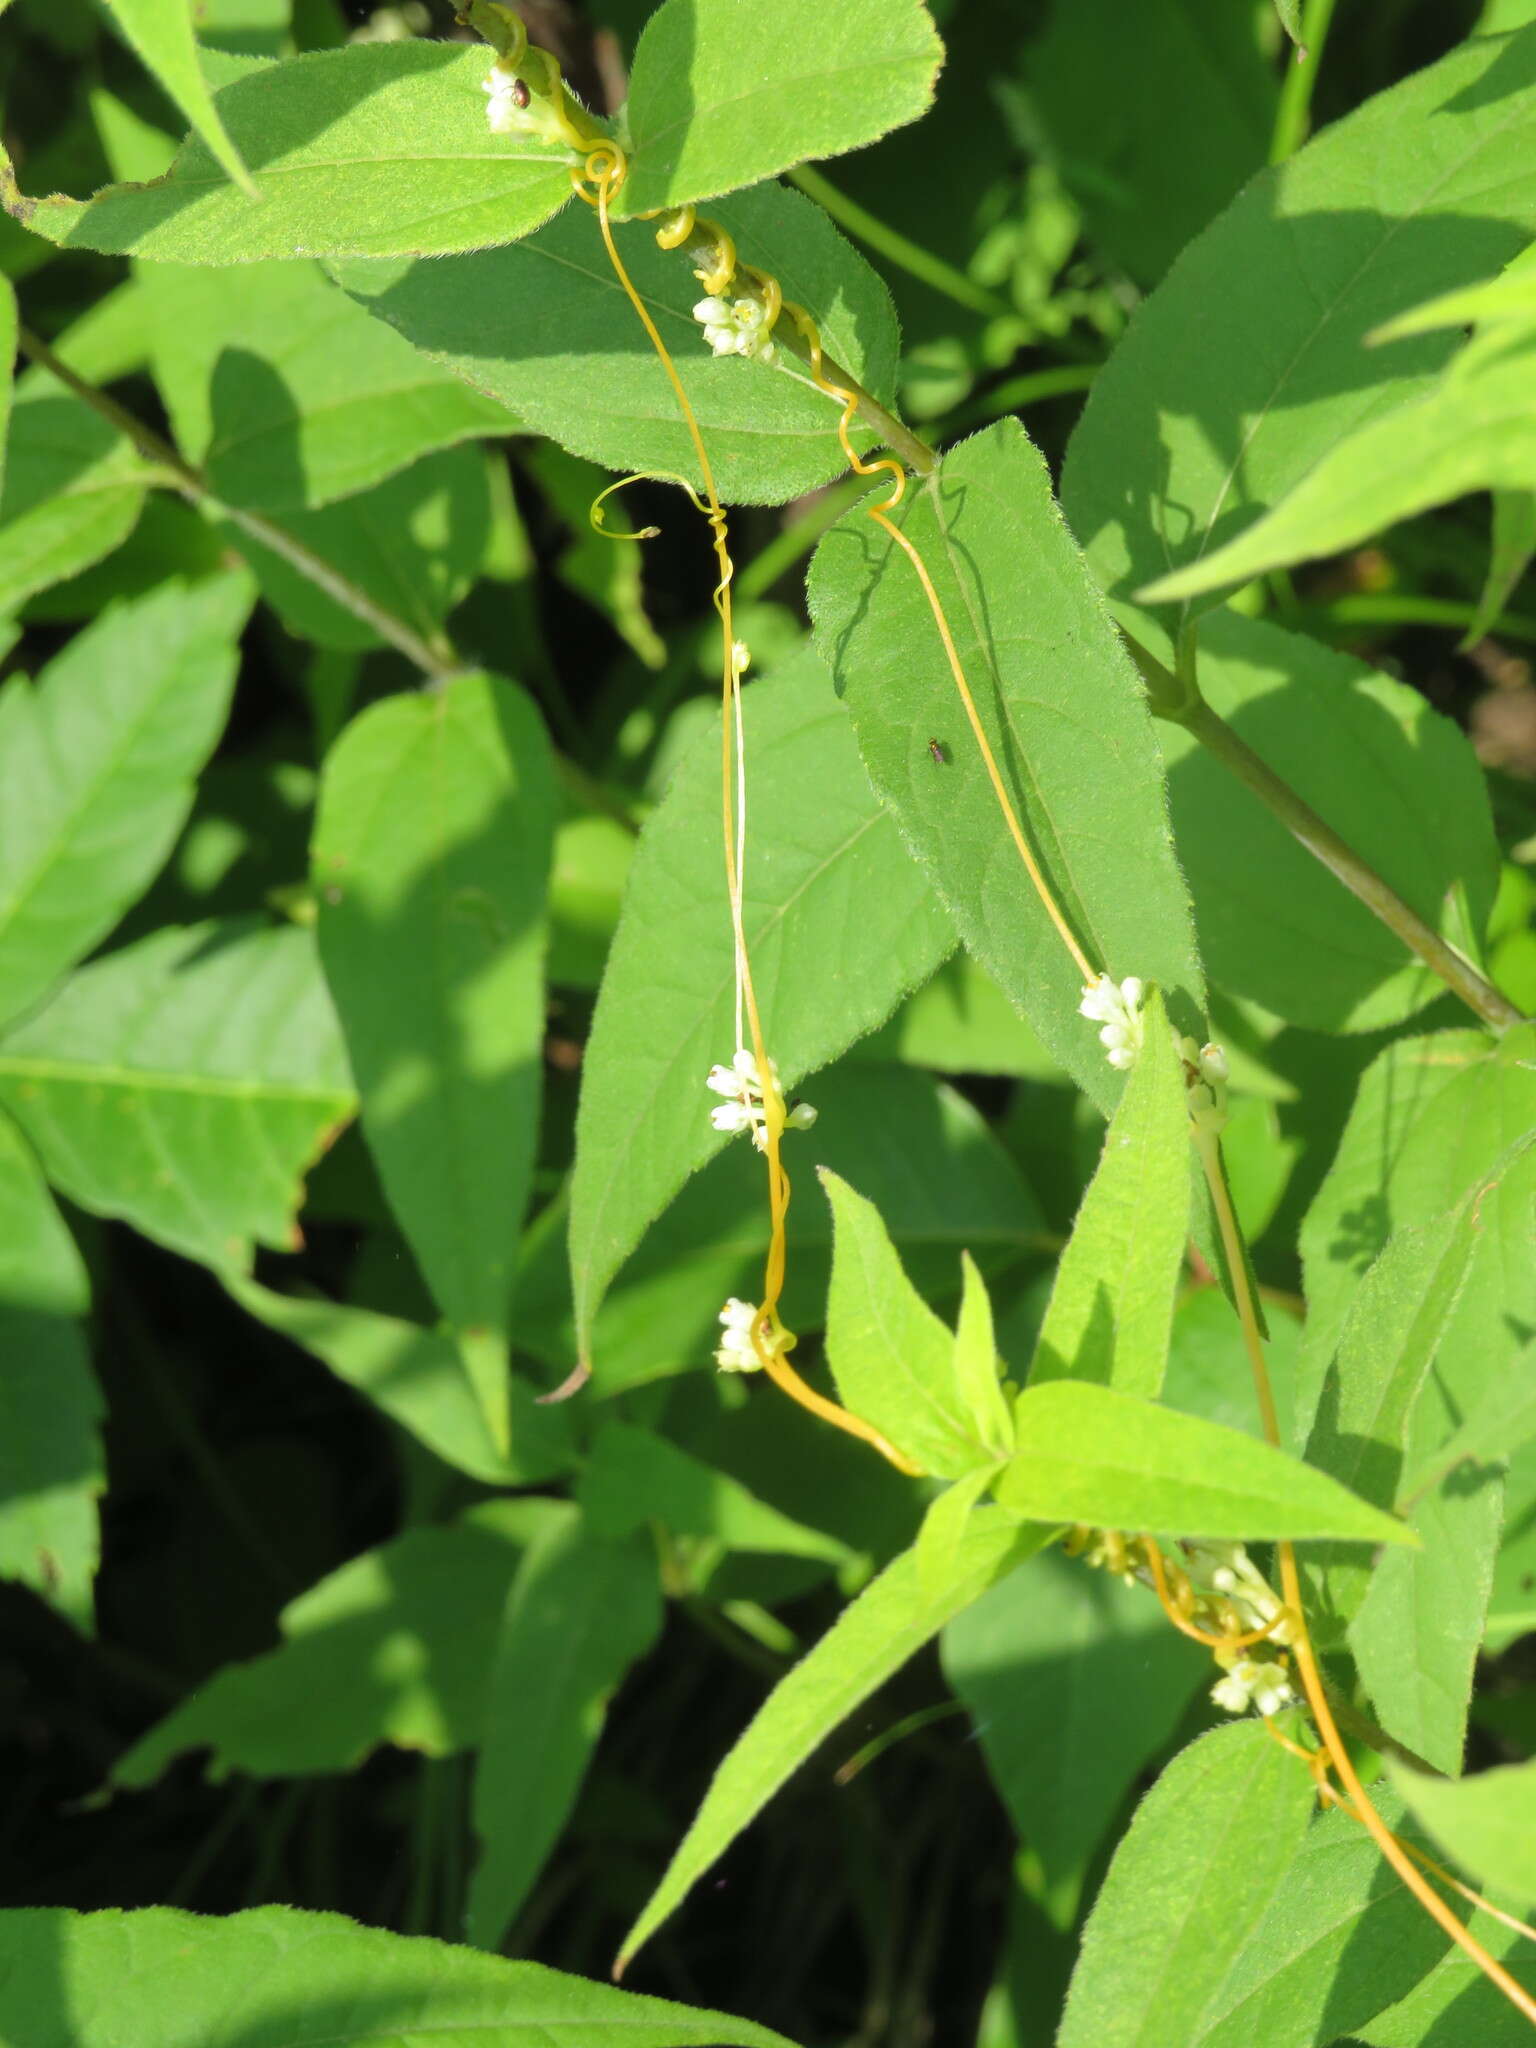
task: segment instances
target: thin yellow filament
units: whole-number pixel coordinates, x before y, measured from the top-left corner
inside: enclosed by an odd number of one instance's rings
[[[722,628],[722,794],[724,854],[735,956],[738,1006],[743,1006],[761,1086],[769,1190],[770,1232],[761,1305],[750,1329],[755,1352],[772,1382],[809,1412],[868,1443],[897,1468],[911,1475],[920,1470],[873,1426],[814,1391],[787,1361],[785,1336],[777,1313],[784,1282],[787,1248],[786,1219],[791,1190],[781,1151],[786,1111],[774,1081],[761,1022],[744,928],[742,870],[746,810],[740,675],[736,664],[731,592],[733,573],[727,520],[699,425],[673,360],[618,251],[610,219],[610,200],[625,171],[623,153],[606,140],[588,154],[584,173],[595,189],[595,206],[608,258],[669,379],[693,447],[703,485],[704,513],[710,529],[720,575],[713,597]],[[734,268],[734,249],[724,237],[730,264]]]

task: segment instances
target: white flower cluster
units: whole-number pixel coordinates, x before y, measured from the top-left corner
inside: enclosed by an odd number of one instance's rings
[[[1243,1714],[1252,1706],[1266,1718],[1297,1702],[1284,1663],[1276,1659],[1242,1654],[1228,1667],[1226,1675],[1212,1687],[1210,1696],[1213,1703],[1230,1714]]]
[[[1184,1067],[1190,1119],[1197,1129],[1217,1135],[1227,1123],[1227,1094],[1228,1064],[1223,1048],[1213,1042],[1199,1047],[1193,1038],[1174,1033],[1175,1048]]]
[[[1142,980],[1132,975],[1117,985],[1106,972],[1084,987],[1079,1013],[1102,1026],[1099,1035],[1110,1065],[1124,1071],[1132,1067],[1143,1042],[1144,1022],[1141,1012],[1144,989]]]
[[[756,1323],[765,1350],[773,1353],[779,1348],[777,1341],[755,1305],[733,1297],[726,1303],[719,1316],[722,1332],[721,1341],[714,1354],[718,1370],[725,1372],[749,1372],[762,1370],[762,1361],[753,1340],[753,1330]]]
[[[1244,1546],[1236,1542],[1198,1541],[1183,1544],[1187,1571],[1198,1595],[1209,1589],[1219,1595],[1226,1611],[1221,1618],[1235,1633],[1244,1634],[1262,1628],[1269,1632],[1268,1639],[1281,1647],[1294,1641],[1293,1626],[1278,1596],[1250,1559]]]
[[[754,1055],[748,1048],[737,1048],[730,1066],[718,1064],[710,1069],[705,1085],[712,1091],[728,1099],[710,1110],[710,1122],[717,1131],[733,1134],[750,1129],[755,1147],[761,1151],[768,1149],[761,1075]],[[785,1128],[804,1130],[813,1127],[818,1113],[810,1103],[797,1102],[786,1111]],[[781,1091],[776,1063],[769,1059],[770,1082],[775,1094]]]
[[[716,356],[737,355],[767,363],[774,362],[776,351],[766,320],[765,307],[751,296],[733,298],[711,295],[698,302],[693,309],[693,316],[704,327],[704,338]]]

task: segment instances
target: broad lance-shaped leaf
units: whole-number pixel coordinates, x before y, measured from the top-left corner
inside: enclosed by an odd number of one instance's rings
[[[347,263],[333,270],[346,289],[423,353],[571,451],[615,470],[670,472],[703,483],[675,392],[606,255],[588,207],[573,208],[522,243],[477,255],[414,263]],[[653,224],[616,227],[620,255],[661,334],[699,422],[724,501],[780,503],[828,480],[844,467],[835,432],[840,409],[783,352],[774,364],[712,356],[693,313],[701,288],[685,256],[657,248]],[[795,193],[768,184],[711,209],[736,242],[741,258],[779,278],[785,295],[814,314],[828,351],[880,401],[892,405],[900,339],[886,285],[814,204]],[[856,426],[855,446],[867,447],[872,437]],[[681,503],[672,517],[686,522],[692,516]]]
[[[1336,1481],[1250,1435],[1091,1383],[1060,1381],[1025,1389],[1015,1404],[1017,1449],[996,1490],[1000,1504],[1019,1517],[1134,1531],[1163,1531],[1217,1539],[1316,1538],[1412,1544],[1416,1540],[1406,1525],[1350,1493]]]
[[[1118,1849],[1088,1922],[1058,2041],[1061,2048],[1166,2048],[1200,2041],[1203,2016],[1258,1928],[1307,1832],[1316,1793],[1306,1769],[1252,1719],[1205,1734],[1174,1759],[1143,1802]]]
[[[110,0],[109,12],[140,57],[189,122],[225,174],[253,200],[260,196],[214,105],[211,90],[201,68],[195,36],[193,0]]]
[[[1068,451],[1062,482],[1063,507],[1102,584],[1122,596],[1211,552],[1289,490],[1346,435],[1422,394],[1455,349],[1455,337],[1433,335],[1367,351],[1364,336],[1427,296],[1484,277],[1516,253],[1536,229],[1536,25],[1504,38],[1475,38],[1329,127],[1296,156],[1255,178],[1222,217],[1191,245],[1138,315],[1094,386]]]
[[[933,476],[911,490],[896,517],[927,563],[1011,801],[1059,905],[1096,970],[1157,982],[1181,1031],[1199,1032],[1203,993],[1187,893],[1175,859],[1155,741],[1140,682],[1051,498],[1046,466],[1017,423],[1009,419],[947,453]],[[927,600],[908,559],[857,509],[822,541],[808,590],[818,643],[852,712],[864,764],[917,859],[950,909],[968,948],[1011,997],[1074,1079],[1107,1111],[1120,1091],[1092,1026],[1078,1014],[1083,978],[1040,904],[1006,826],[955,686]],[[947,759],[935,763],[928,740],[937,735]]]
[[[815,0],[777,0],[769,9],[741,5],[735,0],[668,0],[649,19],[636,47],[625,117],[631,148],[630,169],[618,202],[631,215],[699,200],[771,177],[805,160],[837,156],[920,116],[930,104],[943,50],[923,0],[842,0],[830,11]]]
[[[496,1438],[505,1444],[508,1425],[506,1341],[513,1255],[530,1185],[539,1119],[544,1002],[545,899],[556,804],[551,751],[538,712],[516,684],[472,673],[431,692],[391,696],[354,719],[326,759],[313,853],[321,956],[357,1083],[363,1129],[386,1192],[436,1301],[459,1338]]]
[[[445,253],[494,245],[528,232],[569,199],[572,151],[489,130],[482,87],[494,60],[489,48],[409,39],[313,52],[261,67],[216,92],[213,107],[261,190],[260,202],[249,200],[197,138],[186,142],[166,175],[149,183],[110,186],[89,200],[21,195],[8,162],[0,155],[0,200],[23,225],[59,245],[172,262],[229,265],[265,258]]]
[[[594,1315],[612,1278],[651,1222],[688,1178],[726,1143],[711,1127],[705,1076],[734,1051],[734,975],[721,842],[719,728],[700,734],[642,834],[586,1050],[571,1195],[570,1250],[578,1348],[588,1355]],[[819,662],[807,651],[744,695],[751,824],[744,920],[768,1048],[788,1089],[879,1022],[951,950],[952,927],[908,858],[861,771],[848,721]]]
[[[875,1426],[925,1471],[951,1480],[996,1460],[1000,1451],[986,1439],[961,1390],[954,1366],[955,1338],[912,1287],[876,1208],[825,1168],[820,1175],[834,1216],[834,1248],[826,1320],[827,1357],[842,1401],[854,1413]]]
[[[46,1187],[33,1154],[9,1118],[0,1116],[0,1576],[25,1583],[84,1631],[92,1627],[94,1578],[99,1550],[97,1499],[105,1491],[106,1473],[99,1428],[103,1405],[94,1379],[81,1320],[90,1307],[89,1281],[83,1263]]]
[[[291,1249],[304,1172],[356,1107],[345,1056],[310,931],[239,923],[164,930],[78,970],[46,1006],[0,1038],[0,1098],[37,1150],[50,1180],[85,1209],[124,1220],[174,1249],[218,1267],[248,1268],[255,1242]]]
[[[313,1296],[290,1297],[226,1271],[224,1284],[243,1308],[314,1357],[438,1457],[476,1480],[493,1485],[528,1485],[567,1471],[574,1461],[566,1412],[557,1407],[541,1405],[529,1383],[514,1375],[510,1383],[510,1448],[504,1449],[493,1440],[488,1419],[469,1377],[461,1350],[450,1336],[391,1316]]]
[[[1466,736],[1416,691],[1310,639],[1224,610],[1201,622],[1199,650],[1200,687],[1214,710],[1430,924],[1456,939],[1453,905],[1463,903],[1476,931],[1482,930],[1497,888],[1499,856],[1483,774]],[[1192,884],[1202,954],[1212,983],[1304,1026],[1334,1030],[1375,1029],[1398,1021],[1443,992],[1443,984],[1384,924],[1351,895],[1244,784],[1180,727],[1159,724],[1177,845]]]
[[[1429,391],[1338,441],[1273,510],[1225,546],[1138,594],[1149,604],[1183,600],[1240,583],[1278,567],[1339,553],[1398,521],[1480,489],[1528,491],[1536,481],[1536,432],[1528,399],[1536,369],[1536,335],[1529,326],[1514,332],[1499,327],[1467,344]]]
[[[978,1510],[954,1551],[951,1578],[941,1587],[922,1587],[913,1551],[904,1552],[862,1591],[802,1661],[779,1683],[717,1771],[701,1807],[661,1881],[622,1945],[620,1967],[629,1960],[786,1780],[836,1726],[956,1614],[1041,1546],[1046,1532],[1018,1528],[1011,1518],[994,1510]]]
[[[137,1788],[154,1782],[177,1755],[206,1748],[208,1776],[218,1779],[237,1771],[264,1778],[348,1771],[384,1742],[439,1758],[475,1745],[484,1738],[498,1615],[525,1548],[559,1509],[552,1501],[485,1501],[446,1526],[414,1529],[349,1561],[285,1606],[278,1620],[282,1642],[256,1658],[226,1665],[137,1741],[112,1769],[112,1784]]]
[[[274,2048],[303,2034],[349,2048],[436,2048],[448,2037],[460,2048],[548,2048],[556,2040],[586,2048],[795,2048],[781,2035],[743,2019],[624,1991],[544,1967],[357,1925],[343,1916],[266,1907],[212,1919],[164,1908],[79,1914],[60,1909],[0,1913],[0,1935],[9,1965],[0,1986],[0,2036],[37,2048],[117,2048],[128,2033],[137,2048]]]
[[[229,573],[189,587],[173,581],[145,598],[115,605],[73,639],[33,684],[18,675],[0,693],[0,1019],[11,1019],[29,1007],[114,924],[160,868],[191,808],[194,780],[224,728],[237,667],[237,641],[253,597],[249,578]]]
[[[1400,1764],[1391,1764],[1393,1782],[1412,1811],[1439,1844],[1466,1871],[1506,1902],[1527,1905],[1536,1899],[1536,1761],[1488,1770],[1457,1782],[1431,1777]]]
[[[235,286],[218,272],[189,266],[141,264],[137,280],[152,327],[152,368],[182,453],[203,470],[213,491],[224,504],[275,513],[314,509],[366,489],[439,447],[482,434],[506,434],[516,424],[504,408],[452,376],[350,301],[313,263],[272,263],[248,265]]]
[[[1146,1588],[1127,1585],[1053,1549],[1041,1553],[951,1621],[940,1637],[944,1676],[971,1714],[992,1778],[1020,1836],[1039,1857],[1052,1888],[1077,1882],[1139,1775],[1171,1739],[1197,1685],[1211,1682],[1209,1658],[1171,1628]]]
[[[1180,1059],[1173,1046],[1161,997],[1154,990],[1147,999],[1143,1019],[1143,1043],[1109,1127],[1098,1169],[1084,1196],[1060,1262],[1029,1375],[1031,1386],[1063,1378],[1097,1383],[1151,1399],[1159,1395],[1166,1370],[1174,1306],[1189,1228],[1190,1170],[1187,1097]]]
[[[655,1544],[648,1531],[617,1541],[595,1536],[569,1504],[542,1503],[552,1515],[525,1553],[505,1599],[486,1698],[486,1733],[475,1772],[472,1807],[481,1854],[469,1886],[466,1934],[479,1947],[498,1948],[566,1823],[603,1726],[608,1699],[633,1663],[650,1649],[662,1625]]]

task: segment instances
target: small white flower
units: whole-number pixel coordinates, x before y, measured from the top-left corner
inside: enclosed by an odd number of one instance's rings
[[[1141,1013],[1144,985],[1140,978],[1131,975],[1117,985],[1106,972],[1084,987],[1078,1011],[1091,1021],[1101,1024],[1099,1036],[1110,1064],[1117,1069],[1126,1070],[1133,1066],[1143,1041],[1144,1021]]]
[[[1186,1542],[1183,1546],[1187,1568],[1197,1593],[1208,1587],[1223,1597],[1241,1634],[1262,1628],[1269,1631],[1268,1640],[1282,1647],[1293,1641],[1293,1630],[1281,1600],[1253,1563],[1243,1545],[1229,1542]]]
[[[739,678],[746,671],[750,664],[751,657],[749,648],[743,640],[738,639],[733,642],[731,653],[732,673]]]
[[[762,1362],[758,1356],[752,1337],[754,1323],[758,1320],[759,1312],[756,1305],[731,1297],[718,1315],[722,1330],[721,1341],[714,1354],[718,1370],[730,1372],[760,1371]],[[765,1345],[768,1337],[764,1331]]]
[[[730,1066],[714,1065],[706,1076],[705,1087],[728,1099],[710,1109],[710,1122],[716,1131],[731,1134],[750,1129],[755,1147],[765,1152],[768,1146],[762,1078],[753,1052],[744,1046],[735,1052]],[[784,1115],[784,1127],[805,1131],[815,1123],[817,1113],[812,1105],[797,1101]],[[776,1062],[768,1060],[771,1092],[781,1096],[781,1086]]]
[[[483,82],[481,88],[488,96],[487,117],[491,132],[498,134],[512,133],[520,124],[519,82],[513,74],[502,69],[497,64]],[[526,94],[526,86],[521,91]]]
[[[766,311],[760,302],[749,297],[731,299],[711,294],[695,304],[692,315],[703,326],[705,339],[715,356],[737,355],[769,363],[774,360],[776,350],[766,323]]]
[[[1214,1704],[1231,1714],[1242,1714],[1252,1705],[1265,1719],[1295,1702],[1295,1695],[1284,1667],[1275,1661],[1243,1657],[1232,1664],[1226,1675],[1213,1686],[1210,1696]]]
[[[740,1101],[732,1101],[714,1106],[710,1112],[710,1120],[714,1129],[720,1132],[733,1135],[751,1126],[752,1120],[748,1107]]]
[[[817,1121],[818,1112],[814,1105],[804,1101],[797,1101],[788,1109],[785,1120],[786,1127],[801,1130],[811,1129]]]
[[[1173,1031],[1174,1045],[1184,1069],[1190,1118],[1196,1129],[1218,1134],[1227,1123],[1227,1090],[1228,1064],[1224,1049],[1215,1043],[1198,1046],[1193,1038]]]

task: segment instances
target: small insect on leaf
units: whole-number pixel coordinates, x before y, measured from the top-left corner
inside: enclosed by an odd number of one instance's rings
[[[947,750],[942,742],[935,738],[930,738],[928,742],[928,749],[936,765],[945,765],[949,758]]]

